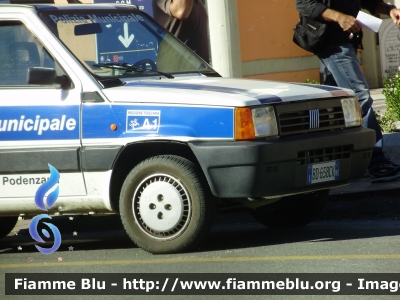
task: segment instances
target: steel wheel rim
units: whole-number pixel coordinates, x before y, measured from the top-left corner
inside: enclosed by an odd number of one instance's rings
[[[189,224],[191,217],[191,201],[190,196],[187,190],[180,180],[170,175],[164,174],[154,174],[144,179],[138,186],[133,196],[133,204],[132,208],[136,223],[145,234],[154,238],[164,240],[170,240],[175,238],[183,233]]]

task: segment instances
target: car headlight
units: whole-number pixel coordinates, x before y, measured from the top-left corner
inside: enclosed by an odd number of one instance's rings
[[[359,102],[357,98],[355,97],[351,98],[341,99],[346,128],[347,127],[359,126],[363,124],[362,118],[362,114]]]
[[[270,105],[265,107],[253,108],[235,108],[235,140],[245,140],[252,139],[260,137],[265,137],[278,135],[278,129],[274,109]]]

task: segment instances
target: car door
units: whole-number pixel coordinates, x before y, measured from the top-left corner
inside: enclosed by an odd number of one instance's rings
[[[30,68],[41,68],[54,69],[57,76],[68,76],[54,57],[39,39],[39,34],[22,19],[15,17],[7,20],[3,15],[0,19],[0,168],[0,198],[23,198],[33,202],[33,198],[38,188],[48,179],[50,174],[48,164],[54,166],[60,173],[59,188],[59,197],[68,197],[82,195],[86,195],[86,191],[80,161],[80,110],[81,94],[76,82],[72,82],[69,88],[62,87],[58,84],[30,84],[27,79],[27,73]],[[9,200],[2,203],[10,203]]]

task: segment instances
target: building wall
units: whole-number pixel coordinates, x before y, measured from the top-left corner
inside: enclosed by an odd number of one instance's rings
[[[319,81],[319,63],[317,58],[312,54],[300,48],[292,42],[293,33],[293,29],[298,20],[298,13],[295,8],[294,0],[237,0],[242,64],[242,73],[243,77],[252,78],[290,81],[297,82],[303,82],[310,79]]]
[[[304,82],[308,79],[320,81],[319,61],[316,56],[298,47],[292,40],[294,28],[298,20],[298,13],[295,8],[295,0],[237,0],[239,23],[240,44],[242,57],[242,77],[257,79],[278,80],[298,82]],[[380,59],[377,33],[365,29],[363,42],[364,50],[358,54],[362,69],[370,88],[377,88],[382,87],[382,75],[380,71]],[[390,1],[386,3],[393,3],[400,6],[400,0]],[[386,18],[388,16],[380,16]]]

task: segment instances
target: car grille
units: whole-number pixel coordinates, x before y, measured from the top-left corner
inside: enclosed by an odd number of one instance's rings
[[[336,160],[340,160],[350,158],[352,151],[352,145],[345,145],[347,146],[329,147],[321,149],[317,149],[298,152],[298,156],[297,158],[296,165],[303,165],[313,163],[318,163]]]
[[[340,129],[345,127],[345,122],[341,103],[340,99],[330,99],[328,100],[322,100],[299,103],[295,103],[286,105],[277,105],[276,108],[278,124],[280,132],[280,136],[296,135],[301,134],[307,134],[317,132]]]

